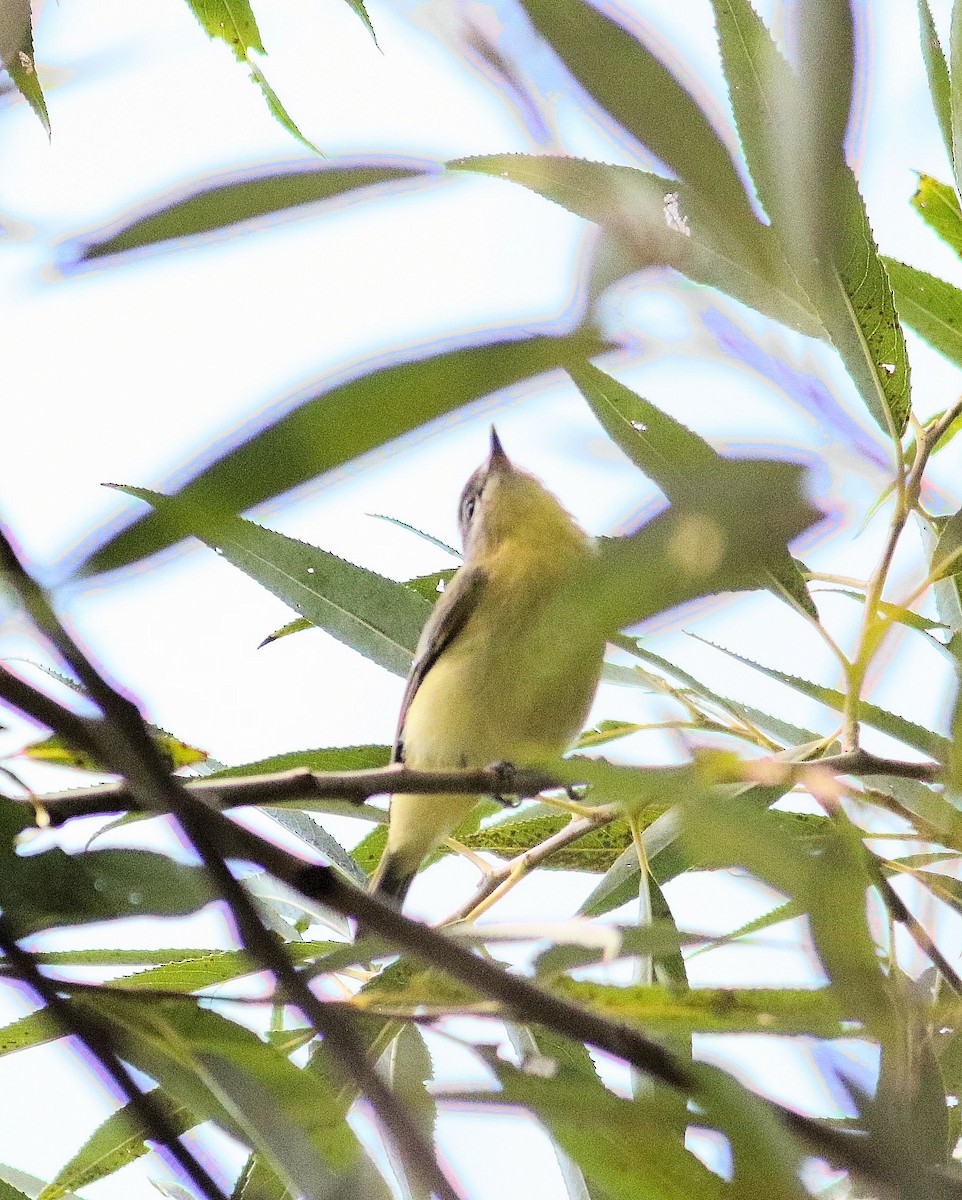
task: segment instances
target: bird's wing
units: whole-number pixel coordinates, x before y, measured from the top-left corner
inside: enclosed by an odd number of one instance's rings
[[[486,573],[479,568],[466,568],[462,567],[436,603],[422,633],[403,697],[392,754],[392,762],[403,762],[403,732],[406,716],[417,691],[429,671],[444,651],[462,631],[477,605],[486,583]]]

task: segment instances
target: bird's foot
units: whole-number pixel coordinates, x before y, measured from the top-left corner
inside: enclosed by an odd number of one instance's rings
[[[489,765],[488,770],[495,774],[496,780],[496,787],[491,797],[506,808],[516,808],[520,805],[521,799],[516,793],[516,769],[514,765],[506,761],[500,761]]]

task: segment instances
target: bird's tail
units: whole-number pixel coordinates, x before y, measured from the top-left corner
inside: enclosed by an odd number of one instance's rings
[[[386,848],[383,853],[378,866],[370,881],[369,890],[380,898],[390,903],[399,910],[402,908],[408,892],[417,872],[417,865],[412,869],[404,863],[399,855],[393,854]]]

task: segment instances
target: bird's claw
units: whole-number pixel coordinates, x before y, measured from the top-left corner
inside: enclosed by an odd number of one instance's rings
[[[517,794],[511,795],[515,790],[516,769],[513,764],[505,761],[500,761],[490,765],[488,769],[496,776],[496,788],[491,797],[498,803],[508,808],[517,808],[521,801]]]

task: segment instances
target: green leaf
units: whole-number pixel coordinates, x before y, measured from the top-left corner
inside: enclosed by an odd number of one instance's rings
[[[750,872],[802,906],[808,914],[811,932],[823,966],[833,985],[833,1001],[839,1005],[839,1015],[864,1022],[871,1034],[885,1042],[895,1030],[895,1009],[867,922],[865,898],[872,881],[860,832],[843,820],[826,827],[816,847],[806,836],[793,835],[770,811],[760,811],[746,795],[692,794],[685,802],[683,839],[696,859],[710,869],[737,867]]]
[[[925,65],[931,99],[942,137],[950,162],[953,160],[953,141],[950,80],[948,66],[940,43],[928,0],[919,0],[918,4],[922,53]]]
[[[590,1186],[599,1188],[607,1200],[690,1200],[694,1195],[709,1200],[728,1195],[728,1184],[687,1151],[677,1128],[677,1098],[667,1089],[658,1088],[634,1100],[625,1100],[608,1091],[597,1077],[592,1081],[585,1072],[560,1070],[550,1079],[513,1068],[491,1056],[486,1056],[502,1087],[499,1093],[469,1094],[474,1105],[482,1101],[486,1107],[521,1104],[537,1116],[567,1155],[581,1168]]]
[[[30,856],[15,853],[14,839],[29,822],[30,810],[9,800],[0,800],[0,905],[15,923],[18,938],[51,926],[80,924],[122,917],[189,915],[213,899],[205,873],[201,868],[180,863],[156,853],[133,849],[92,851],[71,856],[55,847]]]
[[[220,513],[234,514],[307,481],[442,415],[525,378],[601,351],[604,345],[592,334],[577,333],[563,337],[539,337],[468,347],[370,372],[344,383],[332,385],[205,468],[178,492],[178,499]],[[81,569],[87,575],[130,565],[180,539],[156,512],[126,528],[94,552]]]
[[[282,1054],[248,1030],[191,1001],[152,998],[148,1004],[113,993],[100,992],[81,1002],[107,1024],[124,1058],[154,1078],[171,1095],[193,1109],[198,1117],[215,1119],[230,1132],[268,1154],[294,1187],[312,1194],[312,1185],[301,1177],[310,1164],[318,1181],[350,1166],[358,1157],[359,1147],[328,1082],[296,1067]]]
[[[258,649],[263,648],[275,641],[287,636],[300,632],[316,628],[313,622],[305,618],[296,618],[263,639],[258,645]]]
[[[576,841],[552,854],[542,865],[544,869],[605,872],[631,842],[631,834],[624,822],[614,822],[587,833]],[[488,826],[459,840],[470,849],[494,853],[505,859],[510,859],[533,848],[566,826],[570,818],[560,815]]]
[[[874,419],[884,431],[898,439],[907,425],[909,410],[909,365],[888,279],[880,259],[857,183],[843,156],[851,93],[852,49],[851,13],[846,0],[820,0],[801,11],[801,80],[797,79],[747,0],[714,0],[724,65],[737,125],[753,178],[787,259]]]
[[[59,1023],[50,1016],[46,1010],[42,1009],[18,1019],[7,1025],[0,1028],[0,1056],[56,1040],[64,1035]]]
[[[442,593],[444,585],[450,582],[456,572],[457,568],[450,568],[434,572],[405,581],[404,586],[416,592],[423,598],[433,605]]]
[[[186,0],[204,29],[212,39],[222,40],[229,46],[236,59],[248,66],[251,78],[261,92],[271,113],[280,124],[307,148],[316,153],[318,149],[303,136],[268,83],[261,69],[251,58],[250,52],[266,54],[249,0]]]
[[[578,81],[616,121],[701,194],[717,215],[718,225],[752,224],[756,223],[732,157],[702,109],[659,59],[628,31],[582,0],[521,0],[526,13]]]
[[[616,642],[619,646],[640,659],[653,665],[683,683],[698,696],[717,706],[737,719],[747,719],[753,724],[774,734],[789,746],[798,746],[818,740],[819,735],[813,731],[796,726],[735,700],[719,695],[682,668],[649,650],[640,640],[632,638],[621,638]]]
[[[86,753],[73,747],[67,740],[56,734],[52,734],[39,742],[26,746],[21,753],[25,756],[34,760],[72,767],[82,770],[103,774],[106,769]],[[152,740],[172,771],[205,761],[208,757],[207,752],[194,747],[155,727],[150,727]]]
[[[294,1200],[289,1190],[274,1170],[265,1156],[258,1153],[250,1155],[235,1185],[231,1200]]]
[[[851,1020],[830,988],[804,989],[725,989],[697,988],[682,992],[661,986],[623,986],[565,979],[555,979],[551,989],[605,1017],[635,1025],[659,1035],[686,1033],[764,1033],[835,1038],[851,1035]]]
[[[369,517],[386,522],[413,534],[422,540],[444,551],[460,561],[463,557],[460,551],[432,535],[421,530],[397,518],[385,514],[369,513]]]
[[[962,573],[962,508],[945,521],[932,556],[930,576],[933,580],[947,578]]]
[[[239,60],[243,60],[249,48],[264,54],[264,49],[256,22],[248,0],[187,0],[188,5],[209,37],[222,40],[228,45]]]
[[[877,607],[879,613],[892,620],[924,633],[927,633],[934,629],[945,629],[949,627],[945,623],[927,618],[913,611],[889,602],[879,601]],[[864,605],[865,599],[864,594],[849,589],[832,587],[823,589],[825,594],[845,596]]]
[[[918,187],[912,198],[912,206],[947,245],[951,247],[957,255],[962,256],[962,213],[957,195],[953,187],[942,183],[930,176],[923,174],[919,176]]]
[[[51,133],[49,118],[42,90],[37,75],[32,35],[30,0],[6,0],[0,11],[0,62],[21,94],[39,119],[49,138]]]
[[[74,1190],[85,1187],[117,1171],[151,1151],[145,1139],[151,1134],[142,1125],[129,1102],[105,1120],[78,1151],[58,1172],[55,1178],[45,1187],[38,1200],[59,1200]],[[148,1093],[153,1103],[177,1134],[183,1134],[198,1123],[196,1116],[184,1105],[159,1089],[153,1089]]]
[[[303,768],[318,772],[355,771],[374,769],[385,766],[390,762],[391,747],[384,745],[367,745],[346,747],[324,747],[316,749],[286,752],[246,764],[225,767],[204,777],[209,780],[246,777],[280,772]]]
[[[593,727],[582,732],[575,745],[575,749],[584,749],[606,744],[633,734],[645,727],[638,724],[614,720],[603,720]]]
[[[447,164],[449,168],[474,171],[506,179],[526,187],[607,230],[617,243],[625,273],[656,265],[672,266],[694,281],[717,288],[741,302],[810,336],[824,336],[824,330],[813,313],[807,297],[794,285],[771,231],[760,223],[739,232],[716,224],[709,206],[683,184],[633,168],[555,156],[508,154],[460,159]]]
[[[311,545],[271,531],[244,519],[207,511],[182,494],[170,498],[139,488],[117,485],[120,490],[151,503],[174,537],[192,534],[279,598],[345,644],[392,673],[407,675],[420,632],[431,609],[413,590]]]
[[[696,597],[763,586],[789,539],[806,529],[816,514],[801,495],[801,470],[787,463],[726,459],[712,472],[677,495],[672,507],[631,536],[603,541],[596,556],[547,607],[541,619],[545,638],[565,628],[571,653],[592,653],[599,637],[608,640],[620,630]],[[551,688],[551,663],[536,663],[531,686]]]
[[[4,1180],[0,1178],[0,1200],[30,1200],[27,1194],[19,1190]]]
[[[669,502],[689,491],[692,485],[709,472],[721,469],[723,459],[708,442],[589,362],[569,368],[569,373],[605,429],[620,448],[662,490]],[[816,620],[819,616],[797,565],[786,549],[773,566],[771,589],[781,598],[788,598]]]
[[[948,752],[950,740],[897,714],[892,713],[861,699],[857,716],[859,720],[920,751],[942,761]],[[688,634],[700,641],[813,699],[839,712],[844,711],[845,697],[842,692],[763,665],[695,634]]]
[[[397,165],[326,165],[297,168],[261,174],[235,182],[207,187],[161,205],[130,223],[116,228],[107,236],[84,244],[79,257],[82,262],[188,237],[206,234],[278,212],[291,211],[304,206],[397,182],[421,177],[426,169]]]
[[[316,145],[307,138],[293,120],[267,79],[261,67],[248,57],[246,61],[249,69],[251,80],[259,90],[264,98],[271,114],[278,122],[284,128],[307,149],[319,155],[322,153]]]
[[[926,272],[886,257],[883,261],[891,283],[900,317],[927,343],[957,366],[962,366],[962,291],[951,284]]]
[[[950,103],[952,134],[952,150],[950,156],[958,189],[962,178],[962,12],[957,2],[953,4],[950,28],[949,63],[950,85]]]
[[[379,1065],[385,1071],[392,1090],[406,1111],[412,1118],[428,1144],[433,1144],[437,1115],[437,1104],[427,1087],[434,1075],[432,1059],[420,1030],[412,1024],[404,1024],[381,1057]],[[386,1146],[391,1164],[403,1185],[404,1200],[432,1200],[434,1193],[426,1183],[416,1178],[409,1178],[402,1156],[396,1144],[388,1142]]]

